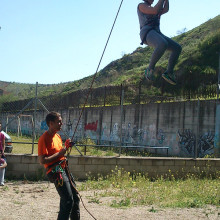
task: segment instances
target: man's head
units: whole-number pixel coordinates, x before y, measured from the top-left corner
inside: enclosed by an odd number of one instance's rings
[[[62,123],[62,119],[60,113],[56,112],[50,112],[46,117],[46,122],[49,128],[49,130],[54,131],[52,132],[57,132],[57,131],[61,130]]]

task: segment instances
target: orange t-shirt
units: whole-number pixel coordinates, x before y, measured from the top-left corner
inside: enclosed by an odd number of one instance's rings
[[[51,135],[46,131],[40,138],[38,142],[38,156],[44,155],[49,156],[50,156],[58,152],[62,149],[62,140],[59,134]],[[65,157],[63,156],[59,158],[58,158],[52,162],[47,164],[44,164],[45,169],[46,168],[54,163],[65,159]],[[52,170],[50,169],[46,172],[48,173]]]

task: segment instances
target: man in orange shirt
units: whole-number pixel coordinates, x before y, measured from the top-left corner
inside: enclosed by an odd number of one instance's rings
[[[68,220],[69,218],[72,220],[79,220],[80,218],[79,199],[78,194],[75,188],[72,184],[74,183],[66,167],[66,157],[65,159],[66,148],[62,148],[62,140],[60,136],[57,132],[61,130],[62,123],[62,119],[60,114],[56,112],[50,112],[46,117],[46,122],[49,128],[40,138],[38,144],[38,155],[40,163],[43,164],[46,169],[48,178],[49,178],[50,182],[54,183],[57,190],[60,196],[60,210],[58,216],[58,220]]]

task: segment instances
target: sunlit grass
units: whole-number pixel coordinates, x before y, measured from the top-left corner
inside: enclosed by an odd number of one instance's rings
[[[208,205],[220,206],[220,173],[218,172],[213,176],[208,176],[204,178],[200,175],[187,175],[187,177],[183,179],[178,179],[173,176],[162,177],[155,179],[150,179],[145,175],[140,173],[132,174],[116,167],[116,169],[112,170],[111,174],[104,177],[99,175],[97,179],[89,177],[89,179],[80,186],[80,190],[99,190],[99,192],[95,199],[99,201],[104,197],[109,197],[109,205],[112,207],[126,207],[144,205],[154,205],[160,207],[183,208],[202,207]]]
[[[28,144],[12,143],[13,148],[12,153],[15,154],[31,154],[32,152],[32,137],[24,136],[19,136],[19,137],[13,134],[9,133],[10,136],[12,140],[12,142],[19,142],[30,143]],[[34,146],[33,153],[33,154],[37,154],[38,150],[38,147],[36,143]],[[35,140],[35,143],[39,142],[38,141],[38,140],[39,139]]]
[[[12,140],[12,142],[24,142],[22,143],[12,143],[13,148],[12,153],[15,154],[31,154],[32,152],[32,137],[24,136],[20,136],[18,137],[17,135],[10,133],[9,134]],[[120,153],[116,152],[120,149],[113,151],[113,149],[109,149],[105,147],[99,148],[101,147],[93,147],[89,146],[91,147],[86,147],[86,155],[91,156],[116,156]],[[85,153],[85,147],[83,146],[78,146],[74,147],[73,145],[70,155],[79,155],[79,153],[76,148],[77,147],[82,154],[84,155]],[[94,145],[96,144],[92,141],[88,139],[86,144],[85,141],[81,142],[80,143],[80,144],[85,143],[83,144]],[[34,144],[33,154],[38,154],[38,145],[36,144]],[[38,137],[34,142],[37,143],[39,139]],[[30,143],[28,144],[23,144],[25,143]]]

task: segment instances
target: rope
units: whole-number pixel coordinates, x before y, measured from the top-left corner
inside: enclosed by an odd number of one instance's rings
[[[89,89],[87,96],[82,109],[77,123],[72,137],[71,140],[72,142],[74,139],[74,137],[75,135],[80,121],[86,105],[88,100],[88,98],[92,90],[93,85],[99,68],[103,57],[108,44],[110,38],[115,24],[119,13],[123,2],[123,0],[121,0],[121,2],[118,10],[113,24],[109,35],[106,43],[102,54],[98,65],[95,73],[93,77],[92,82]],[[70,155],[70,152],[69,153]]]
[[[86,207],[82,199],[82,197],[79,192],[76,188],[75,186],[72,178],[70,172],[68,165],[68,163],[66,163],[66,169],[70,182],[72,186],[78,194],[83,206],[89,215],[95,220],[97,220],[93,215]]]
[[[72,141],[73,141],[80,121],[83,113],[90,94],[91,93],[94,82],[99,68],[103,57],[108,44],[110,38],[115,24],[119,13],[123,2],[123,0],[121,0],[121,2],[118,10],[114,21],[109,35],[106,43],[102,54],[99,62],[95,73],[92,80],[87,96],[82,109],[76,126],[72,137],[71,140]],[[70,181],[73,188],[75,189],[79,196],[83,206],[89,215],[95,220],[97,220],[86,207],[84,203],[80,194],[74,185],[71,178],[69,168],[67,164],[67,170]],[[68,152],[67,157],[70,155],[72,147]]]

